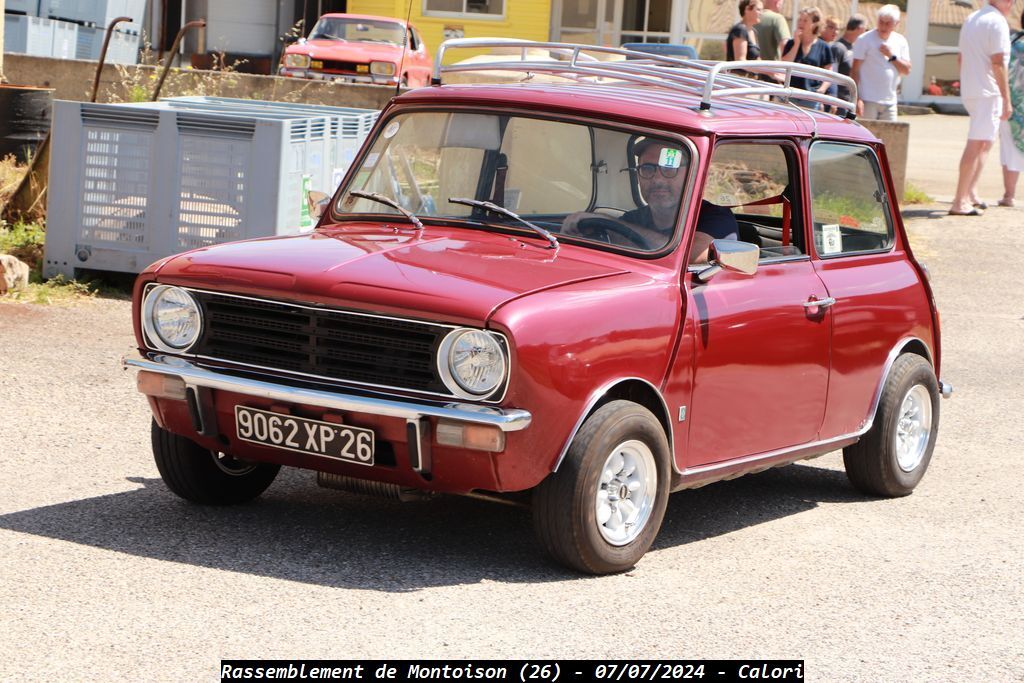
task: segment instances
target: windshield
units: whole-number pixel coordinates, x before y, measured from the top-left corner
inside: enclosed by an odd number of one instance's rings
[[[403,26],[394,22],[374,20],[359,20],[348,18],[322,17],[314,26],[309,36],[310,40],[320,39],[333,40],[341,40],[351,42],[378,42],[399,45],[403,44],[404,32]]]
[[[443,112],[422,112],[394,116],[382,128],[334,207],[337,214],[399,214],[381,202],[353,196],[351,192],[372,192],[392,199],[429,225],[431,219],[460,220],[520,229],[524,225],[514,217],[448,200],[457,198],[491,202],[554,234],[558,238],[569,237],[648,252],[658,251],[670,244],[679,220],[679,208],[690,165],[689,150],[676,141],[590,125],[509,115]]]

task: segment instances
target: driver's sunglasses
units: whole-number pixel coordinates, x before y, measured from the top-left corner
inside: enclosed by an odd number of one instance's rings
[[[655,177],[656,173],[660,172],[663,177],[670,179],[676,177],[679,171],[679,167],[667,167],[652,163],[644,163],[630,169],[635,170],[639,177],[646,179],[650,179]]]

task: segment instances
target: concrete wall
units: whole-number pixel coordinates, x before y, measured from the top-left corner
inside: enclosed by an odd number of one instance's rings
[[[198,94],[372,109],[381,109],[394,95],[394,89],[386,86],[337,84],[257,75],[171,69],[161,92],[162,97],[190,94]],[[89,100],[97,63],[90,61],[56,59],[9,53],[3,56],[5,73],[10,83],[54,88],[54,99],[82,101]],[[106,64],[102,74],[97,102],[130,101],[133,88],[140,93],[151,93],[160,73],[154,66],[127,67]]]
[[[902,202],[905,188],[910,126],[911,122],[905,121],[889,122],[865,120],[858,120],[862,125],[870,131],[884,143],[897,195],[898,201]]]

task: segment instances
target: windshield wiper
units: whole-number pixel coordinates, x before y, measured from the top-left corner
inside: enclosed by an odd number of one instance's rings
[[[520,222],[533,230],[548,241],[550,250],[559,248],[559,242],[553,234],[545,229],[521,217],[515,213],[505,208],[488,201],[484,201],[465,198],[459,198],[451,197],[447,200],[451,203],[460,204],[483,209],[490,212],[509,217]]]
[[[424,227],[420,220],[411,212],[401,206],[394,200],[384,195],[376,193],[357,191],[349,191],[350,195],[378,202],[394,208],[402,214],[413,223],[417,230],[423,230]]]

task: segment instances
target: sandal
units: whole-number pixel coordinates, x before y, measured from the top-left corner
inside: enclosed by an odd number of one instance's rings
[[[982,201],[977,201],[972,204],[974,208],[983,211],[989,208],[989,206],[986,202]]]
[[[984,212],[982,212],[977,209],[973,208],[969,211],[965,212],[959,212],[951,210],[948,213],[948,215],[953,216],[982,216]]]
[[[1005,207],[1015,207],[1015,200],[1012,198],[1007,199],[1002,197],[997,203],[998,206]]]

